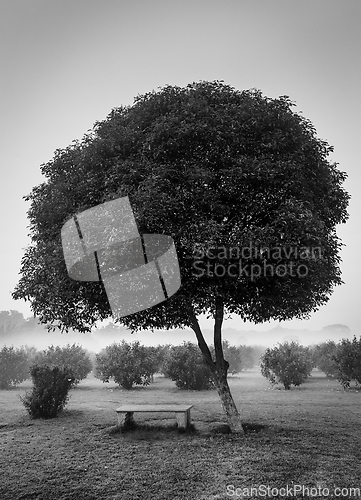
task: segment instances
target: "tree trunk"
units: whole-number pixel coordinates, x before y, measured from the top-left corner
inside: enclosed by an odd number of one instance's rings
[[[220,372],[217,370],[214,374],[214,382],[221,401],[222,407],[226,415],[228,423],[232,432],[237,433],[244,433],[244,429],[243,429],[240,416],[231,394],[227,379],[227,370]]]
[[[210,368],[217,391],[220,397],[221,403],[226,416],[229,427],[233,433],[244,433],[240,416],[231,394],[227,379],[227,374],[229,363],[224,359],[221,336],[221,328],[223,320],[223,301],[221,297],[216,297],[216,304],[214,334],[214,341],[216,360],[213,361],[211,353],[201,331],[198,321],[193,311],[190,314],[191,326],[195,333],[202,353],[205,361]]]

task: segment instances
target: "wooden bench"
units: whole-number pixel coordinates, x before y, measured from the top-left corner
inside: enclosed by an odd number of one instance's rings
[[[187,429],[190,424],[190,410],[194,405],[161,404],[148,405],[146,404],[125,404],[116,409],[118,416],[118,425],[121,427],[133,423],[133,413],[138,412],[144,413],[151,412],[160,412],[175,413],[178,426],[178,428]]]

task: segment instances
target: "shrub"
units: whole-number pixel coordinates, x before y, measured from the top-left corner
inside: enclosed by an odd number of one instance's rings
[[[32,392],[26,393],[25,397],[20,397],[23,404],[32,418],[45,418],[43,419],[55,418],[64,408],[68,400],[68,393],[74,382],[74,379],[71,372],[64,368],[33,365],[30,371],[33,382],[33,387]]]
[[[291,385],[298,386],[302,384],[310,375],[312,370],[313,365],[309,348],[304,347],[294,342],[290,343],[286,342],[271,349],[267,349],[261,359],[261,374],[265,377],[273,384],[282,383],[287,391],[290,389]]]
[[[228,340],[222,342],[223,351],[225,360],[229,363],[228,373],[234,374],[239,373],[243,369],[242,362],[242,357],[240,348],[230,344]],[[212,351],[214,351],[214,347],[212,345]]]
[[[257,356],[255,351],[253,347],[244,345],[240,345],[237,349],[238,349],[240,353],[241,363],[241,370],[245,370],[253,368],[256,364],[257,360]]]
[[[172,347],[169,353],[165,368],[165,375],[175,382],[177,387],[184,389],[203,390],[213,388],[214,386],[210,370],[206,365],[204,361],[201,353],[197,345],[190,342],[185,342],[181,345]]]
[[[24,350],[25,354],[26,352],[28,367],[28,376],[30,379],[30,370],[31,366],[35,364],[35,359],[38,353],[38,350],[33,346],[32,346],[25,345],[20,348]]]
[[[240,346],[230,345],[229,340],[223,340],[222,345],[225,360],[229,363],[228,373],[235,374],[247,369],[252,368],[255,364],[255,356],[253,352],[253,348],[249,346],[241,345]],[[210,349],[214,360],[215,357],[214,348],[213,344]]]
[[[153,352],[144,346],[140,345],[139,341],[130,344],[123,340],[120,344],[112,344],[96,355],[96,371],[95,376],[105,382],[109,382],[109,379],[113,378],[115,382],[125,389],[130,390],[135,385],[149,385],[151,377],[155,371],[155,364]]]
[[[339,372],[337,362],[336,364],[335,356],[337,352],[337,344],[333,341],[328,341],[321,344],[315,346],[313,351],[313,355],[314,365],[320,370],[325,373],[328,377],[333,378],[337,377]]]
[[[27,379],[29,376],[28,358],[26,350],[22,348],[15,349],[13,346],[9,347],[4,346],[0,351],[0,389],[7,389],[20,383]]]
[[[157,357],[158,363],[157,372],[162,374],[164,375],[166,374],[167,364],[170,353],[171,350],[173,346],[171,344],[167,344],[165,345],[161,345],[157,346]]]
[[[164,373],[164,367],[171,345],[159,345],[155,347],[153,346],[147,348],[149,355],[151,361],[153,374],[158,373]]]
[[[254,365],[252,366],[260,366],[261,362],[261,358],[264,353],[265,353],[266,347],[258,345],[249,346],[251,347],[249,348],[252,349],[252,356],[254,361]]]
[[[361,336],[359,340],[354,336],[353,340],[344,339],[338,344],[335,359],[338,369],[337,378],[343,387],[346,388],[350,387],[350,383],[354,380],[357,384],[361,384]]]
[[[52,345],[45,350],[39,353],[35,357],[35,364],[39,366],[44,366],[57,367],[65,369],[72,374],[73,381],[73,385],[77,385],[82,380],[86,378],[93,368],[92,362],[89,355],[84,348],[74,343],[73,345],[68,344],[64,347],[57,346],[55,347]]]

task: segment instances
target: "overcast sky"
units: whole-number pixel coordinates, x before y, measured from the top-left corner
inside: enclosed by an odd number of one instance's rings
[[[1,143],[1,271],[0,310],[18,309],[27,317],[31,315],[30,305],[21,301],[13,301],[10,294],[17,282],[23,249],[29,244],[26,213],[29,205],[21,198],[43,180],[38,167],[51,159],[55,150],[67,146],[91,128],[96,120],[103,120],[113,107],[132,103],[134,97],[167,84],[183,86],[194,81],[219,79],[238,89],[258,88],[268,97],[287,95],[297,103],[296,111],[300,111],[313,122],[320,138],[327,140],[335,149],[332,158],[350,176],[344,186],[352,196],[349,222],[339,228],[338,233],[346,245],[342,253],[343,286],[337,287],[328,304],[315,313],[309,321],[285,322],[284,327],[319,329],[328,324],[341,323],[348,325],[354,333],[361,334],[360,273],[359,263],[361,202],[360,197],[360,93],[361,4],[360,0],[222,0],[151,0],[0,0]],[[240,329],[254,327],[235,318],[224,326]],[[257,328],[268,329],[275,323],[267,323]]]

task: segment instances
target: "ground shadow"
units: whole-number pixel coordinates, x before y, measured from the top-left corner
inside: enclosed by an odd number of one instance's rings
[[[268,426],[261,424],[255,423],[243,422],[242,425],[243,429],[246,434],[250,434],[257,433],[263,430],[268,428]]]

